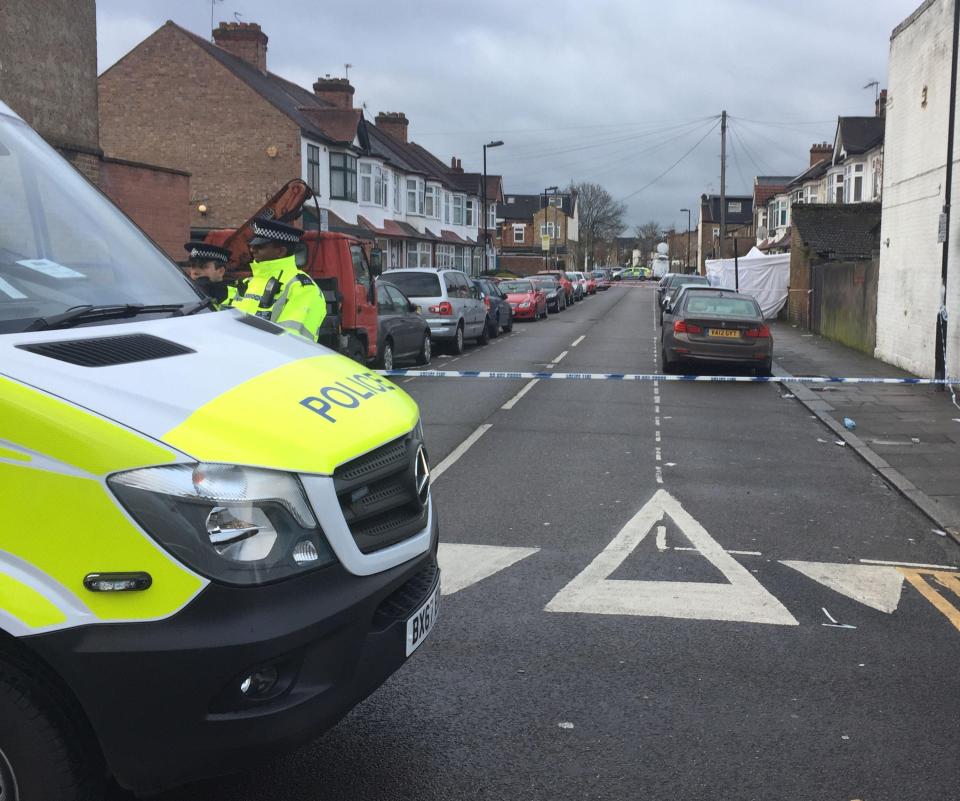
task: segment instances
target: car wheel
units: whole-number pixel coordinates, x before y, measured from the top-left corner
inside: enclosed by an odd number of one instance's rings
[[[388,340],[384,343],[380,360],[381,365],[384,370],[392,370],[394,367],[394,353],[392,340]]]
[[[416,361],[417,365],[427,365],[430,363],[432,356],[432,344],[430,334],[431,333],[425,332],[421,348]]]
[[[499,313],[496,318],[492,322],[489,334],[491,339],[495,339],[499,336],[500,330]]]
[[[663,373],[666,374],[674,374],[677,370],[677,363],[669,360],[667,358],[665,350],[661,350],[661,358]]]
[[[511,315],[509,324],[503,326],[503,332],[508,333],[512,332],[513,328],[513,319],[512,315]]]
[[[481,335],[476,338],[476,343],[480,346],[485,346],[490,342],[489,329],[486,319],[482,327],[482,331]]]
[[[463,325],[461,322],[456,329],[455,336],[450,346],[450,349],[453,355],[459,355],[463,353],[464,349],[464,330]]]
[[[544,318],[549,317],[549,307],[545,304],[543,315]]]
[[[83,801],[103,797],[102,765],[95,742],[84,723],[82,713],[30,666],[15,664],[0,657],[0,754],[0,798],[4,801]]]

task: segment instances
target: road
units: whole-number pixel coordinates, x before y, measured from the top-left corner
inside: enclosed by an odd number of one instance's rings
[[[435,477],[434,496],[441,513],[445,606],[431,638],[391,680],[318,742],[248,773],[182,788],[163,796],[166,801],[402,799],[602,799],[903,801],[960,796],[960,553],[928,521],[777,385],[442,379],[397,379],[421,404]],[[615,287],[543,322],[516,325],[514,333],[458,358],[436,358],[436,368],[651,373],[657,368],[653,286]]]

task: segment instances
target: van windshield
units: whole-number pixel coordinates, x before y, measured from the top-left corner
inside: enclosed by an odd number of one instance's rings
[[[139,229],[24,123],[0,112],[0,334],[23,331],[39,320],[82,306],[193,306],[201,297],[174,264]]]
[[[440,284],[439,276],[435,273],[417,272],[388,271],[386,280],[398,287],[408,298],[440,297],[443,293]]]

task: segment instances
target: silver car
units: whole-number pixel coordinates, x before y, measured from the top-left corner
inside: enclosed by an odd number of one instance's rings
[[[770,330],[756,301],[751,296],[725,291],[686,291],[675,308],[672,324],[663,327],[662,354],[663,373],[674,373],[681,362],[715,362],[734,363],[747,367],[758,375],[769,376],[772,366],[773,341]]]
[[[432,340],[446,345],[451,352],[458,355],[463,352],[465,339],[475,339],[480,346],[489,343],[489,332],[486,322],[486,311],[478,290],[463,271],[451,269],[409,268],[388,270],[383,277],[421,307],[421,313],[429,326]]]

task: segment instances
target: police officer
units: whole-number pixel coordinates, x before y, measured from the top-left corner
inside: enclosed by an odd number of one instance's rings
[[[322,292],[309,276],[297,267],[294,254],[302,238],[302,232],[297,228],[275,220],[256,218],[252,224],[254,235],[248,243],[253,259],[249,265],[253,276],[237,283],[236,293],[226,305],[269,320],[305,338],[316,341],[320,327],[326,315],[326,305]]]
[[[211,244],[195,241],[186,243],[184,247],[188,254],[189,260],[184,270],[185,274],[220,308],[234,292],[235,288],[224,280],[226,267],[230,258],[230,250]]]

